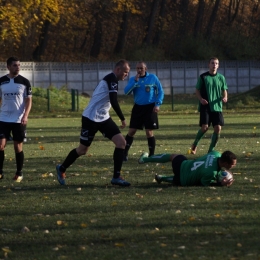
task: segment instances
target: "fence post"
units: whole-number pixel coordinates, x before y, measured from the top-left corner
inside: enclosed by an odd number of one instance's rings
[[[49,113],[50,111],[50,91],[51,90],[47,89],[47,109]]]
[[[172,104],[172,111],[174,111],[174,95],[173,88],[175,87],[171,86],[171,90]]]
[[[78,90],[76,90],[77,98],[77,113],[79,110],[79,97]]]
[[[75,111],[75,89],[71,89],[72,105],[72,111]]]

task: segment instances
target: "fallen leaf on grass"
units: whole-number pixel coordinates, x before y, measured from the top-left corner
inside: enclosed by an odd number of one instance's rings
[[[242,244],[241,243],[237,243],[237,247],[242,247]]]
[[[115,243],[114,245],[117,247],[123,247],[126,246],[122,243]]]
[[[155,191],[157,192],[162,192],[162,190],[164,189],[160,188]]]
[[[217,213],[218,214],[213,215],[218,218],[221,216],[221,215]]]
[[[205,242],[200,242],[200,245],[206,245],[210,242],[208,241],[203,241]]]
[[[26,233],[30,232],[29,227],[28,229],[25,225],[25,227],[23,227],[21,231],[22,233]]]
[[[174,213],[179,214],[181,213],[181,210],[175,210],[177,211]]]
[[[87,224],[83,223],[81,223],[81,227],[84,228],[88,227],[87,226]]]
[[[65,222],[61,220],[58,220],[57,223],[57,225],[63,225]]]
[[[10,247],[3,247],[2,250],[3,251],[6,253],[11,253],[12,251],[8,248]]]
[[[136,196],[139,198],[143,198],[143,195],[136,193]]]
[[[44,146],[39,146],[40,151],[41,150],[45,150]]]
[[[161,243],[160,246],[162,247],[166,247],[168,245],[164,243]]]
[[[185,249],[185,246],[181,246],[179,247],[177,248],[179,249]]]
[[[77,187],[77,191],[81,191],[81,190],[80,186],[78,189]]]

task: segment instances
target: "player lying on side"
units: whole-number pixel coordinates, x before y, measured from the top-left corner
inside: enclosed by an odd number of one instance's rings
[[[158,183],[165,182],[169,182],[179,186],[231,186],[234,180],[233,175],[229,170],[235,166],[237,161],[236,155],[230,151],[226,151],[222,153],[222,154],[216,151],[213,151],[205,155],[194,160],[188,160],[184,155],[178,154],[159,154],[148,157],[148,153],[143,153],[138,161],[140,164],[150,162],[165,163],[171,161],[173,170],[174,176],[155,175],[155,178]],[[227,177],[222,177],[227,173],[229,173]]]

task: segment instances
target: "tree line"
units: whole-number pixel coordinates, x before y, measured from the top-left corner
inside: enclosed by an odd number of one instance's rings
[[[124,58],[131,60],[202,60],[207,59],[211,56],[217,56],[221,59],[231,60],[260,59],[260,1],[256,0],[125,0],[0,0],[0,60],[5,61],[8,56],[17,56],[23,61],[81,62],[113,60]]]

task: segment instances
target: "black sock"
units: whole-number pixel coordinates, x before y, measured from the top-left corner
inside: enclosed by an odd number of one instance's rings
[[[24,160],[24,155],[23,151],[20,152],[15,154],[16,158],[17,173],[15,174],[20,176],[22,175],[22,171]]]
[[[79,156],[77,152],[76,153],[76,149],[71,150],[70,152],[67,156],[65,160],[60,167],[60,171],[63,172],[65,172],[68,167],[76,161],[76,160]]]
[[[126,146],[124,152],[124,153],[127,157],[128,153],[128,152],[133,142],[133,140],[134,138],[129,136],[128,133],[125,138],[126,142]]]
[[[155,145],[156,145],[155,141],[155,137],[154,136],[146,139],[148,140],[149,155],[150,156],[154,155],[155,149]]]
[[[4,172],[3,171],[4,156],[4,150],[3,150],[1,151],[0,152],[0,173]]]
[[[114,173],[113,178],[118,178],[120,176],[120,172],[122,167],[124,154],[124,149],[119,148],[115,148],[113,156],[114,162]]]

